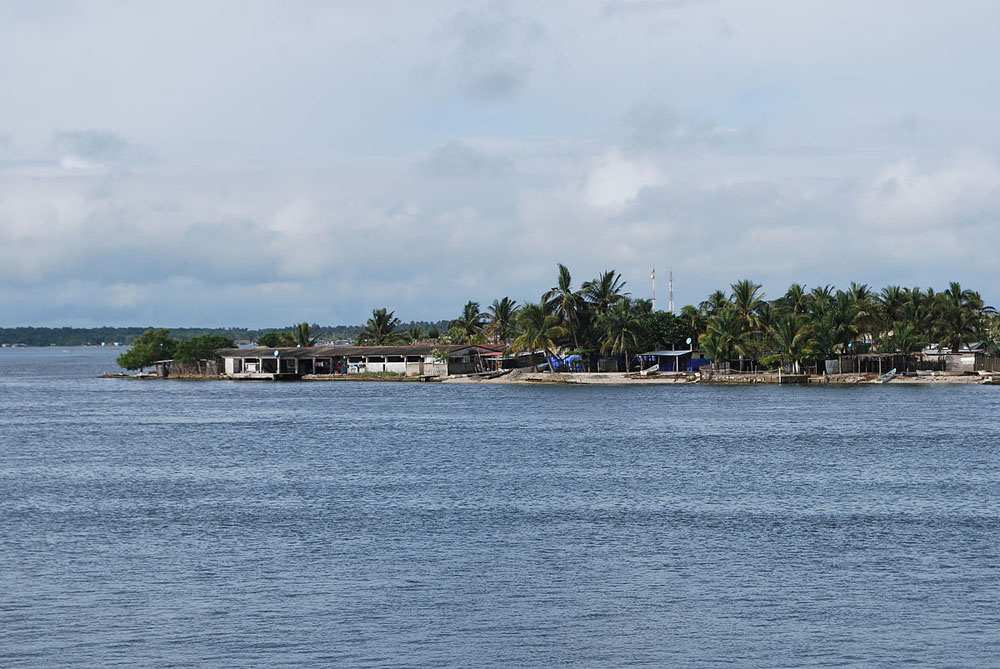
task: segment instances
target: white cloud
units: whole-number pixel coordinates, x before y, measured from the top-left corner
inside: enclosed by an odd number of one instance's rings
[[[1000,168],[991,156],[980,153],[964,153],[948,164],[937,169],[922,171],[911,161],[905,160],[886,166],[875,177],[862,198],[859,212],[862,220],[871,228],[903,232],[914,232],[933,227],[964,227],[981,223],[985,220],[1000,224]]]
[[[592,206],[616,211],[620,210],[635,199],[643,189],[660,185],[666,181],[666,177],[657,166],[647,159],[627,156],[617,149],[611,149],[595,161],[582,187],[583,201]]]

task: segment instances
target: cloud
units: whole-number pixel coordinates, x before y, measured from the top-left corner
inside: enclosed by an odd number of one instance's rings
[[[628,157],[617,149],[612,149],[596,160],[582,187],[582,200],[591,206],[613,210],[620,210],[636,198],[643,189],[661,184],[666,178],[656,165],[649,161],[638,157]]]
[[[120,135],[110,132],[89,130],[85,131],[57,132],[53,139],[53,146],[61,153],[60,166],[71,170],[100,170],[110,166],[118,166],[138,163],[148,159],[148,153],[136,146]]]
[[[672,107],[659,103],[645,102],[634,107],[625,117],[622,123],[626,141],[630,146],[645,149],[710,148],[746,149],[753,147],[757,141],[757,134],[754,130],[721,125],[707,119],[683,115]]]
[[[523,91],[534,68],[532,63],[539,45],[544,40],[545,30],[541,24],[527,17],[513,14],[504,3],[495,2],[490,4],[481,12],[461,11],[447,23],[444,33],[447,51],[435,65],[435,69],[452,82],[463,95],[476,100],[506,100],[516,97]]]
[[[930,228],[946,228],[954,230],[983,224],[1000,225],[1000,167],[992,157],[981,153],[965,153],[955,158],[950,164],[934,170],[920,171],[912,161],[902,160],[881,169],[868,186],[859,204],[859,217],[870,229],[902,232],[916,232]]]
[[[512,162],[508,157],[495,155],[477,149],[467,143],[460,140],[452,140],[432,150],[422,166],[436,176],[449,177],[494,177],[509,172],[512,166]]]

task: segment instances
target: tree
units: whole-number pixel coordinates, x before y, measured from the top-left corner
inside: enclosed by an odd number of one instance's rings
[[[405,339],[411,343],[424,339],[426,336],[422,326],[418,325],[414,325],[405,332]]]
[[[679,350],[688,347],[686,340],[689,336],[692,340],[692,349],[696,335],[692,330],[687,320],[682,316],[677,316],[669,312],[659,311],[644,312],[638,309],[634,314],[639,324],[639,328],[637,336],[637,346],[640,352],[670,346],[674,349]]]
[[[450,323],[450,327],[460,329],[462,333],[461,337],[462,343],[474,343],[482,332],[488,314],[481,313],[479,303],[471,300],[464,305],[462,315]]]
[[[512,351],[516,353],[528,351],[532,352],[543,351],[547,357],[551,358],[556,345],[556,341],[567,334],[566,329],[560,325],[557,317],[546,312],[542,304],[538,303],[527,303],[520,310],[516,319],[516,335],[511,346]]]
[[[520,308],[515,301],[506,296],[499,300],[495,299],[489,309],[489,324],[488,328],[495,343],[505,343],[513,336],[514,328],[514,320]]]
[[[891,335],[887,337],[886,344],[891,351],[906,354],[920,351],[928,342],[919,334],[916,328],[912,323],[904,322],[896,322],[893,326]]]
[[[601,345],[601,351],[612,355],[623,354],[625,362],[625,371],[628,372],[630,360],[628,352],[630,348],[634,349],[637,344],[641,326],[634,312],[633,304],[629,298],[623,297],[612,304],[608,310],[599,317],[598,323],[602,332]]]
[[[294,326],[289,333],[294,346],[307,347],[313,346],[318,342],[318,337],[312,335],[311,328],[308,322],[303,322]]]
[[[359,344],[380,345],[387,345],[396,341],[395,328],[401,324],[401,320],[394,316],[394,312],[390,312],[383,308],[373,310],[372,315],[363,327],[362,331],[358,338]]]
[[[288,332],[267,332],[257,337],[257,345],[262,347],[273,348],[295,346],[294,342],[291,336]]]
[[[810,353],[810,329],[804,318],[794,313],[785,313],[776,318],[771,333],[771,337],[773,344],[777,350],[776,358],[783,363],[791,363],[793,373],[797,374],[801,372],[800,364],[802,359]]]
[[[217,349],[231,348],[235,346],[233,339],[224,336],[206,334],[178,343],[175,348],[173,356],[177,361],[184,363],[203,360],[212,360],[217,357],[216,353]]]
[[[734,353],[740,355],[746,351],[743,326],[734,308],[724,308],[715,314],[709,319],[705,335],[702,338],[701,346],[713,360],[713,368],[718,368],[719,361],[727,361],[733,357]]]
[[[173,358],[174,352],[177,342],[169,336],[169,329],[148,329],[134,341],[131,348],[117,357],[116,361],[119,366],[127,370],[140,370],[151,365],[156,361]]]
[[[612,305],[616,303],[628,294],[624,292],[626,282],[621,279],[621,275],[614,270],[603,271],[596,279],[583,283],[581,291],[584,297],[592,306],[598,316],[606,314]]]
[[[579,337],[580,323],[584,306],[584,300],[580,293],[572,290],[572,279],[569,269],[561,264],[557,264],[558,270],[557,285],[553,287],[542,296],[542,302],[547,313],[553,314],[573,338],[574,346],[578,348],[580,344]]]

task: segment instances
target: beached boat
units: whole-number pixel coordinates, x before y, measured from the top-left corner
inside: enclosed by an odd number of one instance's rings
[[[893,368],[888,372],[876,378],[874,382],[881,383],[885,383],[892,379],[897,373],[897,369]]]

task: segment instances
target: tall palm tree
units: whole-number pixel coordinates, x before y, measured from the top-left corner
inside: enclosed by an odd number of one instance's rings
[[[879,304],[880,326],[881,331],[885,333],[892,329],[894,324],[900,320],[900,316],[904,306],[908,298],[906,291],[899,285],[890,285],[883,288],[877,299]]]
[[[526,303],[520,310],[515,320],[516,328],[516,336],[512,342],[511,347],[512,351],[516,353],[528,351],[533,352],[542,351],[550,360],[556,347],[556,341],[567,334],[566,329],[560,325],[557,317],[547,312],[541,303]]]
[[[679,317],[687,328],[694,342],[698,341],[705,328],[705,318],[696,306],[690,305],[685,305],[680,311]]]
[[[611,306],[629,294],[623,291],[626,284],[622,279],[621,275],[614,270],[608,270],[603,272],[595,279],[584,283],[581,291],[584,297],[593,308],[598,316],[607,313]]]
[[[313,336],[309,322],[303,322],[293,326],[290,332],[290,334],[295,346],[306,347],[314,346],[318,340],[318,336]]]
[[[728,306],[730,303],[728,298],[724,292],[720,290],[716,290],[705,300],[698,305],[700,310],[705,316],[710,316]]]
[[[778,352],[778,359],[785,363],[791,363],[793,367],[793,373],[798,374],[801,370],[800,362],[810,351],[810,329],[807,322],[803,317],[793,313],[786,313],[777,318],[771,331],[771,339]]]
[[[732,292],[730,300],[738,320],[743,324],[745,331],[755,330],[759,325],[759,311],[765,295],[759,291],[763,286],[747,279],[731,284]]]
[[[713,360],[713,367],[718,368],[719,361],[728,361],[735,355],[742,355],[746,352],[745,333],[742,323],[739,319],[735,309],[730,307],[722,309],[711,317],[708,322],[705,334],[702,338],[702,346]]]
[[[905,322],[896,322],[892,328],[892,333],[888,340],[888,344],[892,351],[907,355],[911,353],[920,351],[928,342],[919,333],[913,323]]]
[[[495,343],[505,343],[512,337],[514,330],[514,320],[520,308],[515,301],[506,296],[500,299],[495,299],[489,308],[489,328]]]
[[[473,343],[481,333],[485,325],[488,314],[481,312],[479,303],[471,300],[464,305],[462,315],[450,323],[451,328],[459,328],[462,332],[462,338],[464,343]]]
[[[629,357],[628,352],[630,347],[634,349],[638,341],[638,337],[641,327],[632,302],[629,298],[624,297],[612,303],[606,312],[599,317],[598,323],[602,331],[601,346],[601,351],[613,355],[622,354],[625,361],[625,372],[629,370]]]
[[[794,314],[799,315],[806,312],[808,305],[808,294],[803,285],[796,283],[792,283],[781,300],[782,306]]]
[[[558,270],[557,284],[542,296],[542,302],[547,312],[556,316],[559,322],[572,336],[575,347],[579,348],[579,338],[582,313],[585,305],[582,295],[572,289],[572,278],[569,270],[564,264],[557,264]]]
[[[394,316],[394,312],[390,312],[383,308],[373,310],[372,315],[363,327],[358,339],[360,343],[375,345],[385,345],[393,343],[396,339],[395,328],[401,324],[401,320]]]

